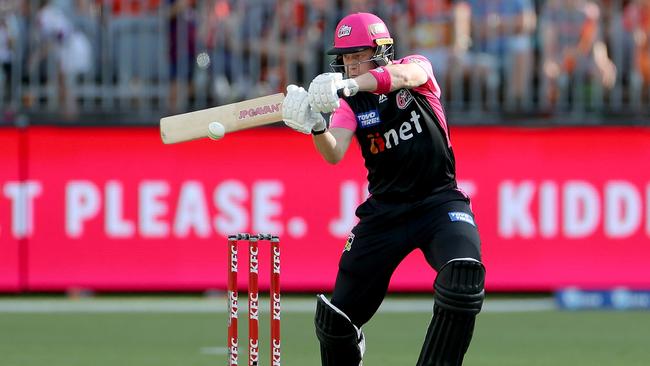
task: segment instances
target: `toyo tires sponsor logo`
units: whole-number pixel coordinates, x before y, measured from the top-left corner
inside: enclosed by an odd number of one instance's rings
[[[366,128],[371,127],[380,123],[381,123],[381,118],[380,120],[378,109],[374,109],[366,112],[360,113],[356,115],[357,123],[360,128]]]
[[[280,111],[282,103],[274,103],[274,104],[259,106],[259,107],[240,110],[239,113],[238,120],[240,120],[268,114],[278,112]]]

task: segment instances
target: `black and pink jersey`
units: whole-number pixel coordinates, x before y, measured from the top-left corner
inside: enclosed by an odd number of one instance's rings
[[[375,198],[390,201],[413,201],[423,199],[443,191],[456,190],[455,162],[443,108],[440,102],[440,89],[433,74],[430,62],[422,56],[414,55],[394,61],[395,64],[415,62],[425,69],[429,77],[427,83],[412,89],[401,89],[382,95],[365,92],[341,100],[341,107],[332,114],[330,128],[344,128],[354,131],[362,152],[368,172],[369,192]]]

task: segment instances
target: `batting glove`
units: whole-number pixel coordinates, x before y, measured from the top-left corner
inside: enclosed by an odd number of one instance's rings
[[[282,108],[283,122],[289,127],[297,131],[305,134],[309,134],[313,131],[322,131],[327,127],[324,119],[320,113],[313,111],[309,104],[308,93],[304,88],[293,85],[287,86],[287,94],[283,102]]]
[[[342,73],[324,73],[317,76],[311,83],[309,87],[309,103],[314,111],[324,113],[330,113],[340,106],[339,97],[337,93],[338,89],[347,89],[349,93],[349,96],[355,95],[359,90],[358,83],[353,79],[342,79]]]

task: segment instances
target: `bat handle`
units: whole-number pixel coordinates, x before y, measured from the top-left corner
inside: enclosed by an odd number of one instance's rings
[[[337,90],[337,95],[341,98],[349,97],[351,93],[349,89],[350,88],[345,87]]]

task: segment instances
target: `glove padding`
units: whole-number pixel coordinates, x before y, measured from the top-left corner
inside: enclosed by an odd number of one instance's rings
[[[320,113],[313,111],[309,104],[308,93],[305,89],[292,84],[287,87],[287,94],[283,102],[282,109],[283,122],[289,127],[297,131],[305,134],[309,134],[313,131],[320,131],[326,129],[326,124],[324,119]]]
[[[340,107],[339,97],[337,93],[338,89],[348,89],[350,93],[350,96],[354,95],[359,91],[359,87],[357,83],[354,79],[342,79],[342,73],[324,73],[317,76],[311,83],[309,87],[309,103],[314,111],[324,113],[330,113]]]

